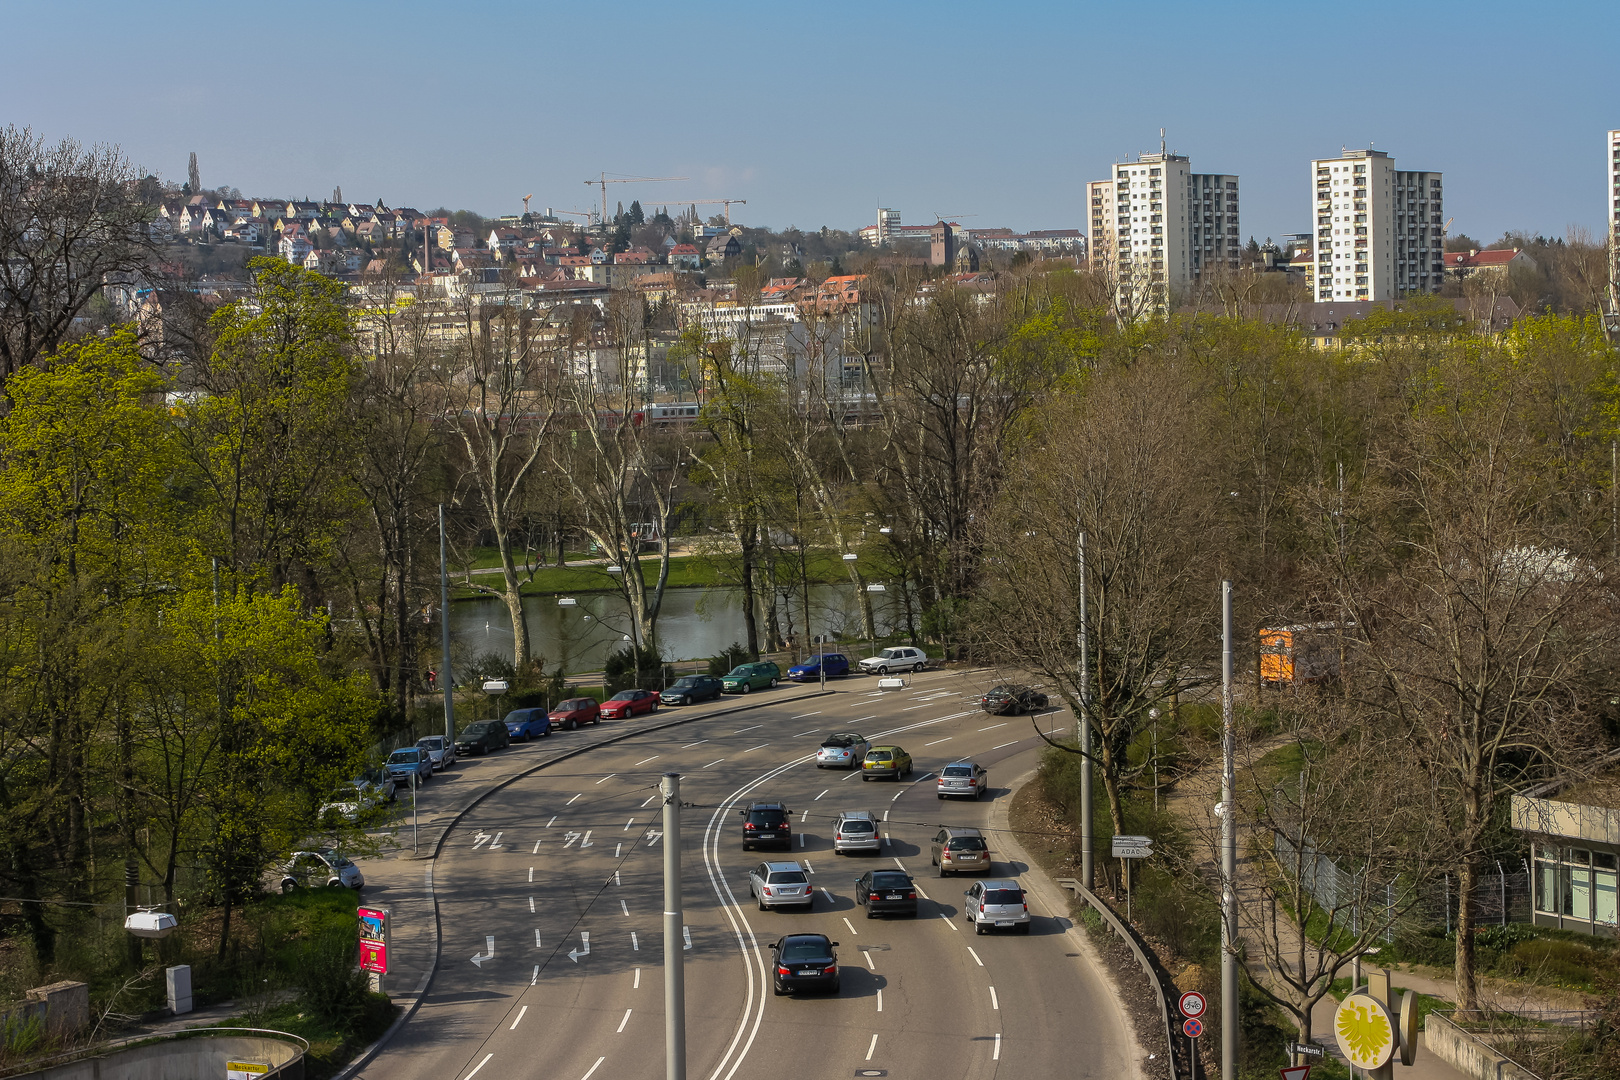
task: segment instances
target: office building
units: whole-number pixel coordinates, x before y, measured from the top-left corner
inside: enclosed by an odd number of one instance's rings
[[[1320,159],[1311,161],[1312,195],[1317,237],[1315,257],[1308,280],[1313,299],[1322,301],[1398,299],[1413,294],[1438,292],[1444,279],[1445,220],[1442,208],[1442,173],[1398,170],[1389,154],[1369,149],[1345,151],[1339,159]]]

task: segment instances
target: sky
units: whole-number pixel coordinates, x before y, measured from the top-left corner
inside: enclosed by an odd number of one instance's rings
[[[340,184],[346,200],[506,214],[530,208],[584,209],[601,199],[583,180],[598,174],[690,178],[679,182],[609,185],[609,204],[679,205],[694,198],[742,198],[733,220],[776,228],[861,228],[885,205],[912,225],[947,217],[969,228],[1085,228],[1084,185],[1129,156],[1159,149],[1159,128],[1196,171],[1240,174],[1242,233],[1262,239],[1310,229],[1310,159],[1368,146],[1393,154],[1398,169],[1443,170],[1450,229],[1489,243],[1509,229],[1553,235],[1604,228],[1606,131],[1620,127],[1620,3],[1385,2],[929,3],[573,3],[279,2],[272,4],[0,0],[8,70],[0,75],[0,122],[31,127],[48,138],[117,143],[133,162],[178,183],[194,150],[204,186],[234,185],[249,196],[325,198]]]

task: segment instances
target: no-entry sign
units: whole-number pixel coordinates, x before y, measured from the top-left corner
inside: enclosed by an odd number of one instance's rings
[[[1178,1002],[1179,1011],[1185,1016],[1191,1018],[1197,1018],[1202,1016],[1206,1010],[1207,1004],[1205,997],[1201,993],[1194,991],[1189,991],[1182,994]]]

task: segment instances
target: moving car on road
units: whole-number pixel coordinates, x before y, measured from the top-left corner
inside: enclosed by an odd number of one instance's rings
[[[876,815],[869,811],[843,811],[833,821],[835,854],[845,854],[852,851],[869,851],[877,854],[881,845],[881,833]]]
[[[917,913],[917,894],[915,885],[910,876],[903,871],[891,869],[869,871],[856,881],[855,904],[865,906],[866,916],[869,920],[881,914],[905,914],[915,917]]]
[[[985,712],[996,715],[1036,712],[1046,709],[1050,703],[1047,695],[1030,686],[1015,684],[1000,684],[993,687],[982,696],[980,701],[981,707]]]
[[[471,723],[456,736],[455,745],[458,755],[486,754],[493,750],[503,749],[509,747],[510,739],[506,725],[502,721],[486,720]]]
[[[633,689],[620,692],[601,704],[600,715],[605,718],[618,719],[655,712],[659,703],[659,695],[647,690]]]
[[[410,785],[413,773],[419,784],[425,783],[432,779],[433,767],[431,759],[426,751],[416,746],[397,749],[391,753],[385,765],[388,772],[398,784]]]
[[[937,832],[931,843],[931,863],[939,868],[939,876],[944,877],[951,873],[967,871],[988,872],[992,865],[988,846],[980,830],[973,828],[943,827]]]
[[[364,886],[364,878],[358,867],[346,857],[332,849],[293,852],[289,860],[275,871],[277,883],[281,892],[288,893],[299,887],[341,886],[358,890]]]
[[[794,862],[761,862],[749,872],[750,896],[756,899],[760,910],[785,906],[801,907],[805,910],[812,910],[814,905],[814,892],[804,868]]]
[[[820,934],[794,934],[785,936],[769,946],[774,956],[773,992],[778,996],[804,989],[822,990],[837,994],[841,986],[834,949],[839,944]]]
[[[862,659],[859,665],[863,671],[869,674],[887,674],[898,671],[907,671],[920,672],[925,669],[928,657],[921,649],[908,646],[885,648],[876,656]]]
[[[540,708],[522,708],[511,710],[503,720],[510,740],[526,742],[535,737],[545,737],[551,734],[552,726],[547,710]]]
[[[1028,934],[1031,924],[1026,895],[1015,880],[985,880],[977,882],[964,894],[966,899],[964,917],[974,925],[977,934],[983,934],[992,928],[1014,929],[1018,932]]]
[[[839,653],[831,653],[811,656],[801,663],[791,666],[787,672],[787,678],[795,682],[817,681],[822,678],[824,669],[826,679],[847,676],[850,671],[850,662],[846,655]]]
[[[574,730],[586,724],[599,724],[601,717],[600,705],[594,698],[584,697],[576,697],[559,702],[550,712],[549,719],[553,727],[560,727],[566,730]]]
[[[780,680],[781,674],[780,669],[772,660],[738,665],[722,679],[724,691],[730,693],[748,693],[755,689],[774,688]]]
[[[880,745],[871,747],[866,754],[862,766],[862,776],[863,782],[876,778],[891,778],[897,781],[913,771],[912,757],[900,747],[895,745]]]
[[[860,733],[850,732],[832,734],[825,738],[818,749],[816,761],[817,768],[839,767],[850,769],[858,767],[871,747],[867,740]]]
[[[660,703],[668,705],[686,705],[701,701],[719,698],[724,689],[721,679],[707,675],[693,675],[684,677],[663,691],[659,697]]]
[[[742,834],[744,851],[751,850],[758,844],[765,843],[777,845],[784,849],[791,849],[791,831],[790,812],[784,803],[772,801],[755,801],[739,812],[744,819]]]
[[[972,761],[959,761],[948,764],[941,769],[937,785],[938,798],[943,800],[948,796],[968,796],[976,799],[981,797],[988,791],[988,777],[986,769]]]

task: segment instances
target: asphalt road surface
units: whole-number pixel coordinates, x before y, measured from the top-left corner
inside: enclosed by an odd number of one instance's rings
[[[927,842],[940,824],[986,827],[1004,819],[1009,781],[1033,768],[1040,745],[1030,717],[988,717],[976,707],[984,679],[941,671],[917,675],[908,689],[878,693],[875,679],[857,677],[828,685],[838,693],[700,721],[601,748],[518,781],[470,811],[451,831],[433,869],[443,925],[439,969],[421,1007],[363,1074],[397,1080],[545,1077],[549,1080],[655,1080],[664,1076],[660,774],[681,772],[687,1010],[688,1076],[695,1080],[885,1076],[897,1078],[1132,1077],[1140,1053],[1105,979],[1077,944],[1066,917],[1031,892],[1032,932],[975,935],[961,913],[970,877],[939,878]],[[842,986],[837,996],[775,996],[770,990],[768,945],[783,933],[821,932],[837,940]],[[906,781],[863,781],[859,773],[816,769],[813,755],[823,735],[849,729],[910,750],[917,768]],[[747,870],[766,858],[801,861],[817,890],[814,911],[759,911],[748,895]],[[869,920],[853,900],[854,881],[868,868],[897,865],[914,875],[921,896],[918,917]],[[793,811],[792,853],[743,852],[739,808],[759,798],[780,799]],[[830,822],[845,809],[870,809],[887,820],[881,854],[838,856],[831,851]],[[972,756],[990,770],[991,795],[982,801],[936,799],[935,780],[942,764]],[[1005,857],[1002,833],[992,833],[996,876],[1021,877],[1029,868]]]

